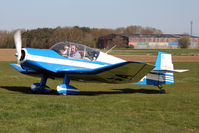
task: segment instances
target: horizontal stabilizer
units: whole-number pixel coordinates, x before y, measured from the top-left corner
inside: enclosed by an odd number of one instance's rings
[[[180,70],[176,70],[178,69],[174,70],[153,70],[152,72],[164,73],[169,72],[175,72],[179,73],[189,71],[188,69]]]

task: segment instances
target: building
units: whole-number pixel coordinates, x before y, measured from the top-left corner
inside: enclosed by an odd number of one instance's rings
[[[123,42],[119,41],[115,41],[115,43],[122,43],[124,44],[119,46],[125,47],[129,47],[133,46],[136,49],[173,49],[180,48],[180,46],[179,39],[183,37],[185,35],[179,34],[135,34],[127,36],[118,34],[108,34],[110,35],[103,36],[98,38],[97,47],[101,49],[108,48],[112,47],[112,43],[109,42],[111,42],[116,38],[119,37],[123,39]],[[199,37],[195,36],[189,36],[190,40],[190,48],[199,48]],[[119,40],[117,39],[115,39],[115,40]],[[111,45],[110,47],[108,46]]]
[[[150,35],[140,34],[136,34],[128,36],[129,38],[129,46],[133,45],[135,49],[146,49],[144,48],[153,49],[161,49],[176,48],[180,48],[180,46],[179,39],[183,37],[185,35],[177,34],[154,34]],[[199,37],[193,36],[189,36],[190,40],[190,48],[199,48]]]
[[[97,46],[96,44],[97,48],[103,49],[106,48],[110,48],[115,45],[117,45],[117,47],[128,47],[129,43],[129,38],[126,36],[118,34],[110,34],[108,35],[99,37],[98,39]]]

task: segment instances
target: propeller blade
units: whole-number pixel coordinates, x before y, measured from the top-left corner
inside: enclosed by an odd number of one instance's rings
[[[21,56],[22,40],[21,42],[21,33],[19,29],[14,35],[14,39],[15,43],[16,51],[17,60],[18,64],[19,64]]]

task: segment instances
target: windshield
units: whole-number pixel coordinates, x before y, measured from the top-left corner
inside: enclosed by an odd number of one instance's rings
[[[51,49],[55,51],[62,56],[68,58],[80,59],[94,61],[96,60],[99,54],[99,51],[94,49],[81,44],[74,43],[68,42],[61,42],[59,43],[58,43],[54,45],[49,49]]]

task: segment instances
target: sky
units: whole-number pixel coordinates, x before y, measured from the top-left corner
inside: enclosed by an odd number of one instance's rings
[[[84,26],[92,28],[109,28],[113,29],[121,27],[126,27],[132,25],[136,25],[146,27],[153,27],[159,29],[166,34],[177,34],[190,33],[191,26],[190,22],[193,21],[193,35],[199,36],[199,15],[198,10],[199,4],[199,0],[0,0],[0,30],[6,30],[11,31],[17,29],[31,29],[47,27],[50,28],[70,26]]]

